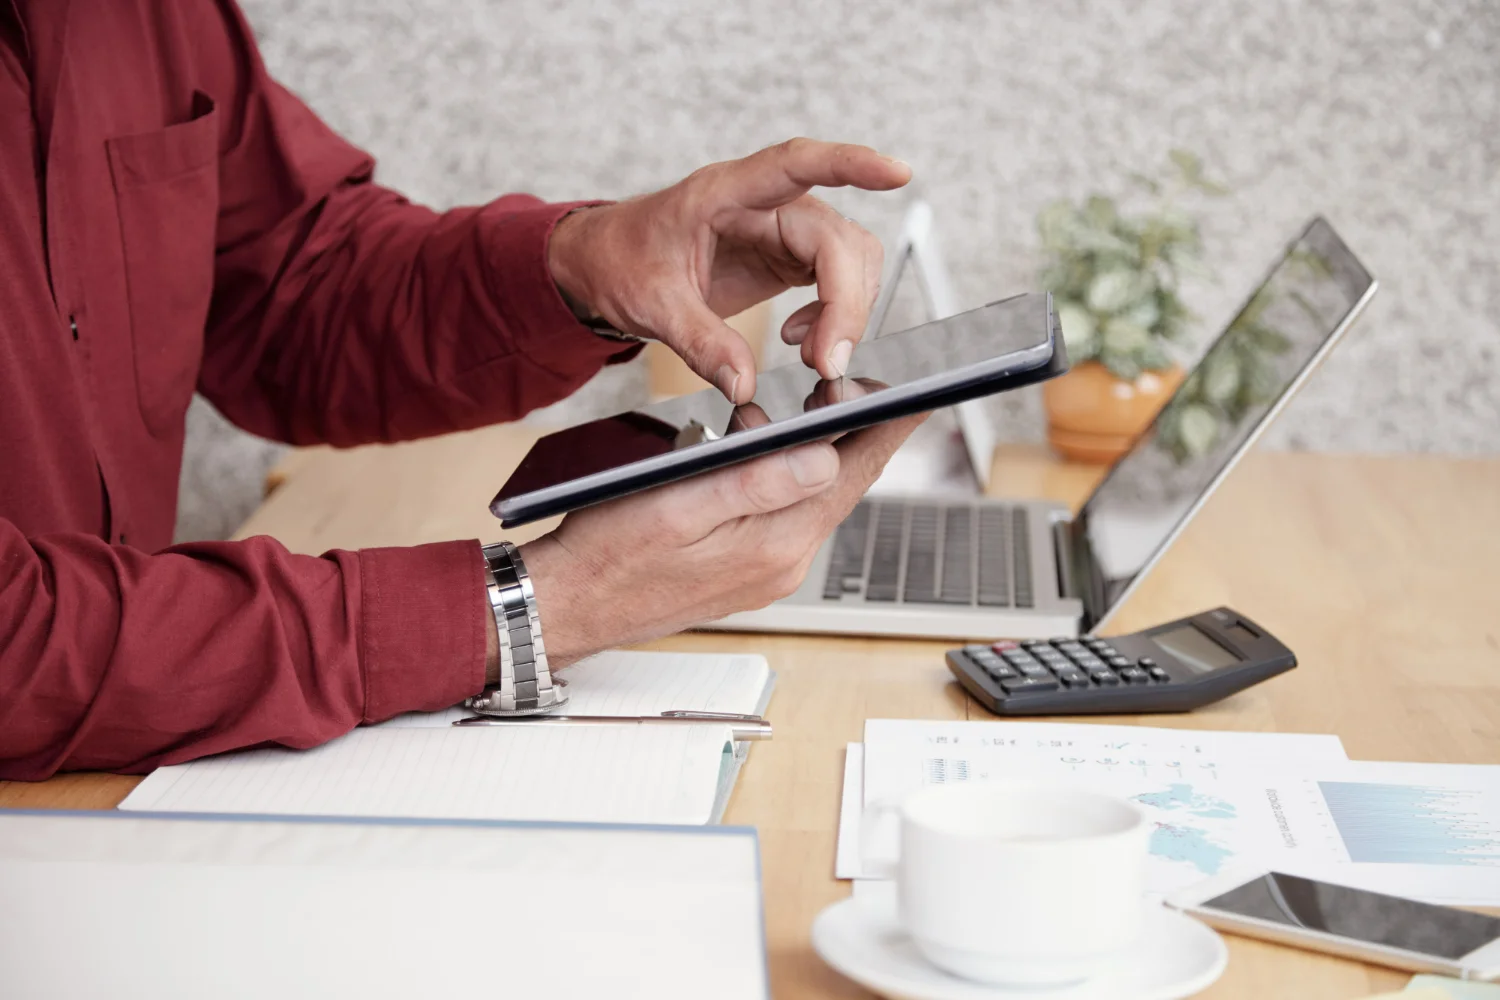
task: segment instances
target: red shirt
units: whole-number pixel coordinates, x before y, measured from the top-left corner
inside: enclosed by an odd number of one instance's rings
[[[486,621],[479,550],[473,542],[294,556],[270,538],[169,547],[187,407],[195,387],[240,427],[287,442],[347,445],[424,436],[513,418],[572,392],[621,349],[576,324],[549,278],[545,246],[553,224],[569,207],[517,196],[437,214],[371,182],[373,163],[267,75],[241,13],[225,0],[0,0],[0,778],[41,779],[60,769],[144,770],[214,752],[270,742],[305,748],[402,711],[445,707],[482,688]]]

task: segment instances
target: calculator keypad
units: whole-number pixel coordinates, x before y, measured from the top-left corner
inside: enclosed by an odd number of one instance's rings
[[[1039,691],[1073,690],[1170,682],[1169,674],[1148,656],[1135,660],[1123,655],[1105,640],[1094,638],[1078,639],[1061,638],[1053,640],[1000,641],[988,646],[970,646],[965,649],[967,656],[997,682],[1008,695]]]

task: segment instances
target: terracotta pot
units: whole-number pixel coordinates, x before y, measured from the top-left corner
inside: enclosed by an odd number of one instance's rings
[[[1166,370],[1145,372],[1132,382],[1123,381],[1098,362],[1090,361],[1076,366],[1065,375],[1044,383],[1043,390],[1048,422],[1048,440],[1052,447],[1068,460],[1095,463],[1113,463],[1130,448],[1184,379],[1184,370],[1176,366]]]

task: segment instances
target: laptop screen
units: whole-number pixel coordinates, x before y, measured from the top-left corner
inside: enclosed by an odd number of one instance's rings
[[[1084,602],[1083,630],[1091,630],[1120,603],[1282,403],[1354,318],[1374,289],[1373,279],[1324,220],[1315,218],[1211,347],[1136,445],[1117,463],[1069,526],[1071,588]]]

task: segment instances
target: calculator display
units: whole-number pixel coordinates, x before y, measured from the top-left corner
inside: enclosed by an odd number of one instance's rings
[[[1187,624],[1162,632],[1151,634],[1151,640],[1173,655],[1186,666],[1197,673],[1205,673],[1239,663],[1240,659],[1195,626]]]

